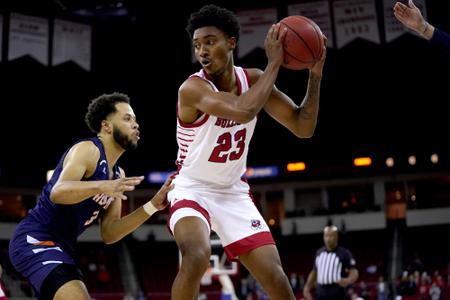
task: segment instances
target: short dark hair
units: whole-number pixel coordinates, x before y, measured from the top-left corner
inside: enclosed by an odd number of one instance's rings
[[[111,94],[104,94],[92,100],[88,107],[88,110],[85,116],[85,121],[90,130],[94,133],[99,133],[101,128],[101,122],[106,119],[108,115],[117,111],[115,105],[118,103],[130,103],[130,99],[127,95],[122,93],[115,92]]]
[[[237,16],[231,11],[227,9],[216,6],[216,5],[211,4],[203,6],[198,12],[192,13],[188,21],[188,25],[186,26],[186,30],[192,39],[195,30],[202,27],[210,26],[214,26],[221,30],[229,37],[235,37],[237,42],[239,39],[239,33],[240,27]]]

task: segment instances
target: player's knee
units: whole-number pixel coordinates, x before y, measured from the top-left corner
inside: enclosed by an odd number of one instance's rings
[[[275,266],[271,272],[268,272],[264,275],[266,276],[265,281],[272,285],[273,287],[277,287],[279,288],[284,286],[288,283],[288,279],[286,275],[281,268],[277,266],[276,268]]]
[[[184,243],[179,246],[182,257],[182,264],[188,264],[192,266],[196,269],[204,269],[208,266],[211,253],[210,247],[206,245],[198,245],[198,243]]]

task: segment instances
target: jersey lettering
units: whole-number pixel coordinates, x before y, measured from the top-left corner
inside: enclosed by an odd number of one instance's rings
[[[229,159],[230,161],[237,160],[241,157],[244,152],[245,148],[246,129],[245,128],[238,131],[234,134],[234,140],[232,140],[232,135],[228,132],[224,133],[218,137],[217,142],[218,145],[214,148],[209,158],[209,162],[221,163],[225,163]],[[233,142],[236,142],[235,148],[236,150],[229,153],[226,153],[233,148]]]

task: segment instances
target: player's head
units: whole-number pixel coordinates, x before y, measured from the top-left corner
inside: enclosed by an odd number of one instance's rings
[[[134,113],[130,105],[130,100],[127,95],[120,93],[113,93],[111,94],[104,94],[92,100],[88,107],[88,110],[85,117],[86,123],[91,130],[93,132],[97,134],[107,134],[112,135],[116,143],[117,143],[125,150],[137,148],[137,143],[139,139],[139,135],[138,124]]]
[[[338,243],[338,229],[336,226],[332,225],[325,227],[323,233],[323,237],[325,245],[327,249],[328,250],[332,250],[337,247]]]
[[[196,58],[208,73],[213,74],[221,71],[224,65],[232,63],[233,53],[238,41],[240,26],[236,15],[228,9],[222,8],[215,5],[205,5],[197,12],[191,14],[186,29],[192,40],[193,45]]]

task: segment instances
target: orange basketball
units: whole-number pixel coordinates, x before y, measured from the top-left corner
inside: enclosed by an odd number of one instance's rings
[[[320,28],[315,22],[308,18],[303,16],[296,15],[294,16],[288,16],[280,21],[280,32],[286,28],[288,29],[283,43],[284,53],[284,60],[283,67],[294,70],[302,70],[310,67],[322,57],[324,42]]]

